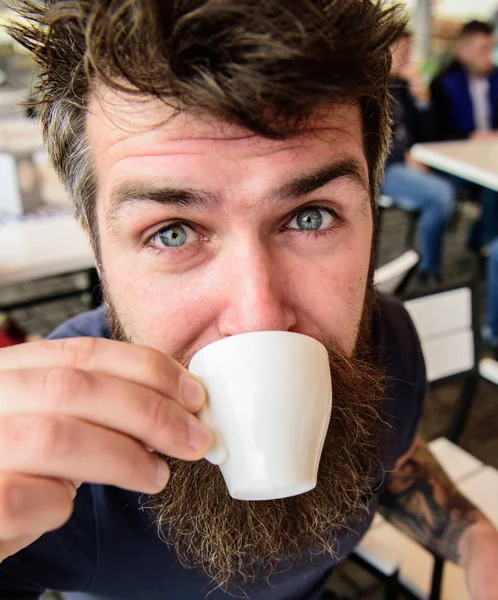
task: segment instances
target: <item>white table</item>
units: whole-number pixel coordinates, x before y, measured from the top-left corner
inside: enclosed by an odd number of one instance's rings
[[[414,159],[426,165],[459,177],[493,190],[498,191],[498,140],[464,140],[460,141],[417,144],[412,147],[410,153]]]
[[[0,221],[0,306],[3,287],[35,280],[93,269],[95,263],[91,249],[82,229],[71,214],[58,213],[45,215],[34,215],[21,219]]]
[[[37,279],[90,269],[94,266],[94,261],[89,244],[81,228],[71,214],[61,214],[34,216],[21,220],[7,220],[0,224],[0,287]]]

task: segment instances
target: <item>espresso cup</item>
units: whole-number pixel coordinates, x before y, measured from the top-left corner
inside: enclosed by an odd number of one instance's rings
[[[316,486],[319,463],[330,419],[332,403],[332,385],[327,349],[316,339],[298,333],[277,331],[264,331],[240,334],[218,340],[201,349],[191,360],[188,370],[201,380],[207,392],[207,403],[197,416],[213,431],[213,443],[206,457],[211,462],[219,466],[231,496],[240,500],[265,500],[283,498],[307,492]]]

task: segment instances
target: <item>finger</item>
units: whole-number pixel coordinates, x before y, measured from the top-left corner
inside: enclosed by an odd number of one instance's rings
[[[81,480],[91,483],[111,485],[134,491],[156,493],[165,487],[169,477],[169,470],[164,460],[148,452],[143,445],[127,436],[89,423],[66,417],[21,415],[0,417],[0,473],[16,473],[68,480]]]
[[[57,340],[47,340],[9,347],[1,351],[0,371],[37,368],[67,367],[95,372],[102,372],[132,381],[173,398],[191,412],[199,411],[206,398],[205,389],[184,367],[165,354],[151,348],[100,338],[82,337]]]
[[[54,479],[36,477],[15,473],[0,473],[0,540],[14,540],[23,536],[40,534],[60,527],[70,518],[73,508],[73,500],[77,492],[71,484]]]
[[[211,433],[196,417],[185,410],[179,404],[155,391],[132,382],[102,373],[89,372],[70,368],[54,368],[13,371],[8,371],[0,374],[0,415],[26,415],[31,414],[72,416],[128,435],[166,455],[187,460],[196,460],[204,456],[211,441]]]

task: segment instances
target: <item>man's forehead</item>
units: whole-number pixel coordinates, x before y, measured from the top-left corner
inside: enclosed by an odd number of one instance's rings
[[[90,144],[109,155],[126,153],[129,149],[147,153],[147,147],[153,152],[163,146],[175,149],[175,153],[182,153],[182,149],[194,144],[198,149],[205,143],[246,150],[251,154],[267,154],[283,149],[299,148],[320,143],[343,144],[347,141],[362,147],[362,124],[359,104],[349,103],[329,105],[316,111],[299,133],[282,140],[273,140],[260,136],[245,128],[199,112],[177,112],[165,102],[156,98],[137,97],[100,88],[99,92],[93,95],[89,104],[87,123]]]
[[[471,35],[467,36],[467,38],[463,38],[462,42],[464,46],[466,45],[469,47],[475,48],[494,44],[495,40],[494,36],[491,34],[489,34],[478,32]]]

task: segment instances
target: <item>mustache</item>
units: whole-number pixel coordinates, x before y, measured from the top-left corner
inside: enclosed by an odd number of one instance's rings
[[[160,539],[170,548],[180,565],[204,575],[213,589],[220,588],[229,594],[247,596],[247,590],[269,577],[292,567],[294,563],[309,560],[320,554],[336,556],[339,550],[338,540],[341,532],[357,530],[357,524],[368,518],[370,502],[375,492],[372,483],[382,469],[382,422],[379,418],[380,405],[385,396],[385,372],[371,346],[371,319],[375,304],[374,288],[368,284],[353,357],[347,356],[333,340],[320,339],[327,349],[333,386],[333,403],[331,417],[321,457],[316,488],[306,493],[285,499],[262,501],[235,501],[229,494],[219,468],[204,460],[189,462],[163,456],[170,466],[171,476],[167,487],[158,495],[141,497],[142,509],[147,511]],[[110,325],[116,339],[131,342],[133,337],[126,335],[116,309],[107,297]],[[194,353],[186,352],[173,357],[187,368]]]

